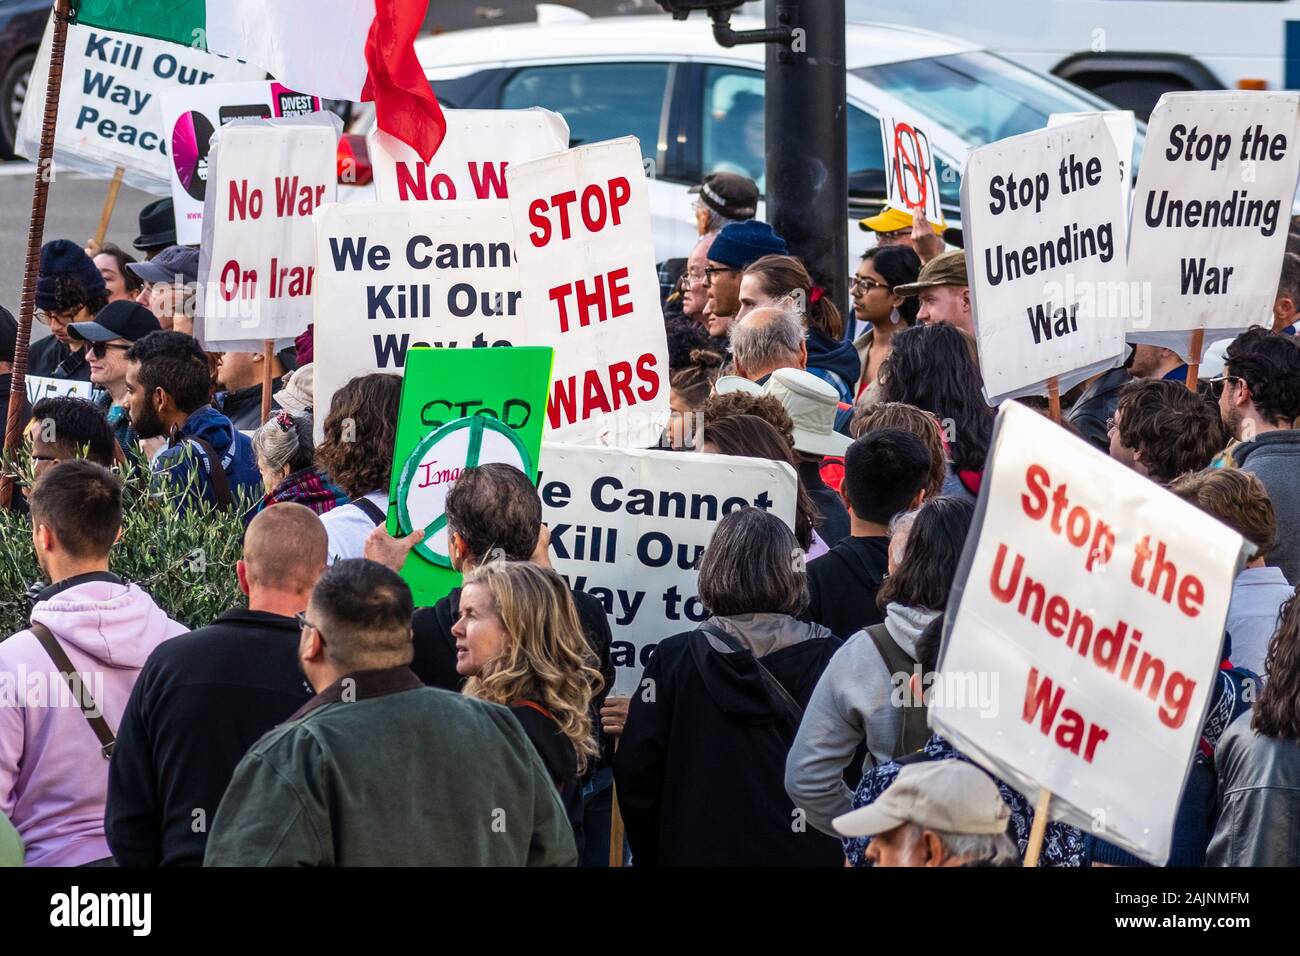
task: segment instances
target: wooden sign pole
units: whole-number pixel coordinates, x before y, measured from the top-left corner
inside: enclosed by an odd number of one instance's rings
[[[264,343],[263,351],[264,365],[263,370],[260,419],[260,423],[264,423],[269,419],[273,384],[272,368],[275,356],[274,340],[268,338]]]
[[[91,244],[96,254],[102,249],[124,174],[124,167],[119,165],[115,169],[114,174],[110,182],[101,213],[100,220]]]
[[[1187,364],[1187,387],[1191,390],[1196,391],[1197,387],[1201,355],[1203,350],[1204,334],[1204,329],[1197,329],[1192,332],[1190,351],[1191,357]]]
[[[1061,424],[1061,408],[1059,382],[1057,376],[1052,376],[1047,380],[1049,403],[1049,412],[1051,420],[1057,424]]]
[[[1023,867],[1037,867],[1049,817],[1052,792],[1042,787],[1039,794],[1023,863]]]

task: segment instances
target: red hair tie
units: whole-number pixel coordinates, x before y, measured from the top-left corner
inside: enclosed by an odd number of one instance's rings
[[[810,303],[816,303],[822,298],[825,292],[824,288],[820,286],[814,286],[810,289],[809,298]]]

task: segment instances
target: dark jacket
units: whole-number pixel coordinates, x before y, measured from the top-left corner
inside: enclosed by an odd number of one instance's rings
[[[1109,440],[1107,422],[1114,416],[1118,403],[1120,390],[1133,379],[1126,368],[1120,367],[1106,371],[1089,385],[1066,414],[1065,419],[1081,437],[1103,452],[1109,452]]]
[[[262,480],[255,463],[250,439],[234,428],[230,420],[209,405],[204,405],[190,414],[180,431],[179,441],[159,453],[153,464],[154,474],[164,474],[184,487],[192,480],[194,484],[190,492],[211,503],[216,501],[210,477],[210,464],[198,444],[184,440],[193,436],[206,440],[221,458],[221,465],[226,473],[232,495],[237,498],[242,493],[248,501],[255,502],[262,497]]]
[[[806,370],[830,384],[837,392],[840,403],[849,407],[841,407],[837,413],[835,423],[835,430],[847,435],[851,419],[856,387],[861,374],[862,365],[860,357],[852,342],[831,340],[816,329],[810,329],[806,339],[808,353]]]
[[[831,548],[850,534],[851,526],[846,506],[838,493],[826,485],[820,474],[820,461],[800,461],[797,466],[798,475],[815,506],[814,527],[825,543]]]
[[[540,702],[516,702],[509,707],[541,758],[557,790],[569,821],[574,830],[576,840],[580,846],[583,815],[583,785],[577,770],[577,755],[572,743],[549,712],[542,710]]]
[[[1236,719],[1221,739],[1215,751],[1215,764],[1218,771],[1218,801],[1220,812],[1208,850],[1206,863],[1211,866],[1300,866],[1300,741],[1262,736],[1252,729],[1250,712]]]
[[[807,576],[811,602],[800,619],[819,623],[841,638],[847,638],[862,629],[884,621],[884,613],[876,604],[877,592],[887,572],[889,539],[885,537],[850,537],[845,538],[827,553],[807,564]]]
[[[410,668],[425,685],[459,693],[466,680],[456,672],[456,649],[451,630],[459,616],[459,598],[462,588],[455,588],[431,607],[417,608],[412,623],[415,652]],[[602,758],[592,769],[607,765],[609,744],[600,728],[599,709],[612,688],[615,676],[610,650],[612,637],[604,606],[595,598],[579,590],[572,590],[574,603],[587,640],[598,662],[598,668],[605,680],[604,686],[592,701],[593,723],[602,752]]]
[[[204,862],[211,866],[572,866],[578,861],[573,832],[547,770],[517,721],[505,707],[422,686],[407,667],[351,673],[312,698],[290,719],[257,742],[238,765],[212,825]]]
[[[202,865],[208,830],[236,766],[258,739],[288,718],[314,694],[298,667],[299,626],[293,618],[236,608],[221,615],[213,624],[163,643],[149,657],[137,681],[121,721],[109,773],[106,832],[115,860],[122,866]]]
[[[1264,485],[1274,506],[1277,529],[1274,546],[1267,558],[1267,563],[1279,567],[1291,585],[1300,584],[1300,429],[1264,432],[1248,442],[1233,447],[1232,456],[1241,470],[1255,474]]]
[[[74,352],[57,339],[53,334],[37,342],[33,343],[29,349],[27,375],[48,377],[86,382],[90,381],[90,369],[87,358],[87,349],[83,348]]]
[[[641,685],[654,693],[635,693],[614,763],[616,789],[635,866],[702,865],[754,866],[842,865],[840,843],[804,824],[784,789],[784,767],[799,722],[762,679],[754,654],[802,708],[840,641],[823,628],[774,613],[712,618],[710,623],[728,629],[747,649],[736,653],[700,629],[675,635],[659,643],[645,668]]]
[[[262,383],[234,390],[219,392],[216,397],[215,405],[234,425],[238,429],[245,431],[255,431],[262,423],[261,415]],[[272,394],[278,392],[283,384],[283,378],[273,378],[272,383]]]

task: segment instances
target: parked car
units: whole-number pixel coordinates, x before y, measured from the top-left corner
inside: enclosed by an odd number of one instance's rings
[[[30,75],[51,9],[50,0],[0,0],[0,158],[11,159],[15,133],[28,87]]]

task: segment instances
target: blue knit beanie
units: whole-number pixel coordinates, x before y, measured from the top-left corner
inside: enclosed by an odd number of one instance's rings
[[[768,255],[788,255],[788,248],[784,239],[775,233],[769,224],[754,220],[728,224],[721,230],[709,248],[707,255],[708,260],[738,269],[743,269],[761,257]]]
[[[70,276],[79,282],[87,297],[92,299],[106,291],[103,277],[93,261],[78,244],[70,240],[61,239],[46,243],[42,248],[35,300],[36,307],[41,310],[50,311],[71,307],[69,303],[60,303],[56,297],[56,279],[60,276]]]

